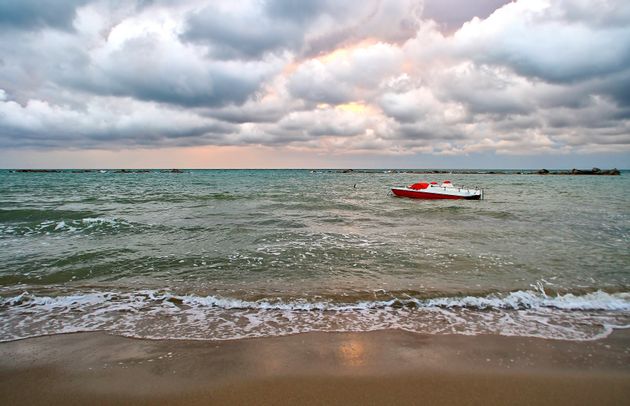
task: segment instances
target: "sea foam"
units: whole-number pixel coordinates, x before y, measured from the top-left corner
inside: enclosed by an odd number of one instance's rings
[[[630,292],[609,293],[597,291],[579,295],[571,293],[552,296],[536,290],[517,291],[504,294],[498,293],[484,296],[446,297],[423,299],[410,297],[387,300],[340,302],[274,298],[250,300],[217,296],[179,295],[165,291],[141,290],[132,292],[99,292],[95,291],[55,296],[39,296],[27,292],[0,299],[0,313],[4,326],[0,334],[0,340],[10,340],[39,335],[76,331],[106,330],[114,333],[138,337],[216,340],[292,334],[311,331],[367,331],[383,329],[397,329],[430,334],[499,334],[573,340],[591,340],[608,335],[613,329],[630,325]]]

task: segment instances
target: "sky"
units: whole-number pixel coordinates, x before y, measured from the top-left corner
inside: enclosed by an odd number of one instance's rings
[[[179,0],[0,0],[0,168],[349,168],[630,168],[630,2],[626,0],[319,0]]]

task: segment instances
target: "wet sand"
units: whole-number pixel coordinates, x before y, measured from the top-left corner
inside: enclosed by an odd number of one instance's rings
[[[621,330],[602,340],[578,342],[495,336],[428,336],[398,331],[384,331],[364,333],[311,333],[292,336],[228,341],[191,341],[130,339],[101,333],[79,333],[34,338],[0,344],[0,394],[3,404],[303,404],[363,404],[530,405],[614,405],[630,403],[630,330]]]

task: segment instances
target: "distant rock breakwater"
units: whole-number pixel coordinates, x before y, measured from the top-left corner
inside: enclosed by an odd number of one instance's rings
[[[458,174],[493,175],[596,175],[619,176],[621,172],[616,168],[603,170],[598,168],[593,168],[590,170],[582,170],[578,169],[564,170],[549,170],[545,169],[535,170],[470,170],[463,169],[443,170],[366,170],[359,169],[327,170],[312,170],[313,173],[381,173],[404,174]]]

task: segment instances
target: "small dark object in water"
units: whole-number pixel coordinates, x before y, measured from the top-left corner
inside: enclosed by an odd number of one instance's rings
[[[60,170],[46,169],[18,169],[14,171],[18,173],[56,173],[61,172]]]
[[[126,174],[143,173],[150,173],[151,171],[152,170],[144,169],[121,169],[113,171],[113,173],[122,173]]]

